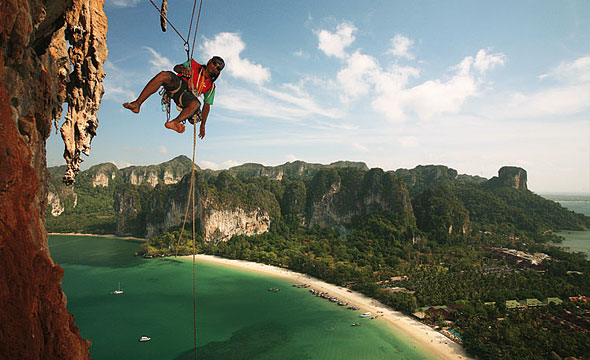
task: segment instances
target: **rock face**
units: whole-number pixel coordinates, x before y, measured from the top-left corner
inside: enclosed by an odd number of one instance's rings
[[[66,309],[66,298],[61,289],[63,270],[52,261],[49,254],[44,223],[48,187],[45,143],[50,133],[52,120],[61,117],[61,103],[67,100],[71,109],[67,116],[68,130],[66,150],[69,154],[74,173],[80,152],[87,152],[89,148],[88,136],[93,134],[97,124],[95,115],[102,95],[102,64],[106,59],[106,18],[101,0],[74,0],[52,1],[30,0],[3,0],[0,4],[0,124],[0,260],[0,355],[7,359],[89,359],[90,342],[81,338],[73,317]]]
[[[203,215],[202,226],[205,240],[216,243],[230,240],[233,235],[246,235],[250,236],[267,232],[270,228],[271,220],[269,214],[261,209],[257,209],[250,211],[246,211],[240,208],[228,210],[212,210]]]
[[[519,167],[506,166],[499,169],[498,176],[500,182],[505,185],[510,186],[517,189],[527,190],[527,171]]]
[[[307,208],[306,225],[311,228],[316,225],[326,227],[348,223],[356,216],[370,214],[378,212],[394,212],[398,219],[411,223],[415,222],[409,195],[404,183],[392,173],[386,173],[377,168],[367,171],[351,168],[337,170],[333,169],[320,171],[314,177],[307,192]]]
[[[216,243],[230,240],[233,235],[253,235],[267,232],[270,228],[272,212],[278,213],[280,208],[277,200],[270,192],[243,184],[227,173],[222,175],[223,181],[218,181],[216,187],[208,187],[196,180],[198,192],[195,197],[195,217],[200,225],[205,241]],[[145,225],[147,238],[155,237],[169,228],[182,225],[186,214],[188,215],[187,223],[192,222],[191,206],[187,209],[189,201],[190,175],[186,175],[179,183],[150,195]],[[121,209],[118,218],[118,222],[133,220],[133,212],[137,212],[137,199],[128,199],[139,194],[129,192],[128,197],[119,199],[116,207]],[[258,206],[250,206],[240,202],[246,198],[251,199]]]

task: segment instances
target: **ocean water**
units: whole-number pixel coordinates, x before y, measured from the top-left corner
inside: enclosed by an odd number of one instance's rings
[[[571,251],[576,252],[583,252],[587,254],[590,259],[590,230],[585,231],[563,231],[555,233],[565,238],[565,240],[557,246],[566,248]],[[558,201],[562,206],[576,212],[590,216],[590,201]]]
[[[359,319],[360,311],[352,311],[311,295],[308,290],[291,287],[291,281],[266,275],[209,263],[196,262],[197,359],[298,359],[432,359],[404,334],[396,334],[380,320]],[[54,235],[48,240],[53,259],[64,268],[63,288],[68,298],[67,308],[74,315],[82,336],[92,341],[91,354],[94,359],[193,359],[193,265],[191,260],[169,258],[149,260],[132,256],[140,244],[135,241],[112,238]],[[153,339],[148,342],[138,342],[140,336],[148,336]],[[112,295],[120,284],[124,294]],[[281,288],[279,292],[266,291],[270,287]],[[363,326],[350,326],[359,321]]]
[[[557,201],[558,203],[564,207],[577,213],[580,213],[585,215],[590,216],[590,200],[581,200],[579,201]]]

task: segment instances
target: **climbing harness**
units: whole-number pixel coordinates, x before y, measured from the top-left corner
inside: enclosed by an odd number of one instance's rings
[[[162,31],[166,32],[166,23],[170,24],[177,34],[184,42],[184,48],[187,54],[187,62],[191,63],[193,53],[196,40],[196,35],[198,28],[203,0],[200,1],[199,10],[195,27],[195,32],[193,38],[192,51],[188,41],[191,35],[193,21],[196,8],[196,0],[194,2],[187,38],[185,39],[167,17],[167,0],[163,0],[160,9],[152,0],[148,0],[160,14],[160,23]],[[159,92],[162,97],[161,101],[162,107],[162,111],[166,113],[166,122],[170,121],[170,95],[164,90]],[[202,120],[202,116],[200,106],[187,120],[194,125]],[[195,91],[193,82],[189,80],[189,89],[197,99],[202,93],[201,89]],[[197,84],[199,84],[202,73],[200,70]],[[176,106],[179,111],[182,111],[182,107]],[[183,125],[186,121],[186,120],[180,121]],[[192,76],[192,65],[191,67],[191,78]]]
[[[201,121],[201,112],[200,108],[189,118],[189,122],[193,125],[193,145],[191,177],[187,205],[181,231],[176,245],[175,256],[178,256],[178,245],[180,244],[188,216],[188,212],[192,203],[192,243],[193,285],[193,325],[194,359],[197,360],[197,336],[196,313],[196,240],[195,217],[195,194],[197,191],[195,184],[195,168],[196,146],[197,135],[196,130],[196,123]],[[166,31],[166,24],[169,24],[183,41],[189,64],[191,64],[199,24],[203,1],[204,0],[200,0],[199,8],[193,38],[192,48],[188,47],[196,8],[197,0],[194,0],[193,8],[188,33],[186,40],[169,20],[167,16],[167,0],[163,0],[162,4],[160,9],[152,0],[149,0],[160,14],[160,23],[162,31]],[[167,113],[167,121],[170,121],[170,94],[164,90],[159,93],[163,96],[161,102],[163,110]],[[189,81],[189,88],[198,99],[201,89],[196,89],[196,95],[193,81]],[[200,77],[204,71],[201,69],[197,83],[200,84]],[[191,78],[193,76],[191,67]]]

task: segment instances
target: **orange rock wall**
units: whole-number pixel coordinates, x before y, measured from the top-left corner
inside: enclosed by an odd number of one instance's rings
[[[66,298],[61,289],[62,269],[52,261],[48,249],[44,220],[47,203],[46,141],[50,134],[53,119],[61,116],[61,104],[68,98],[69,76],[63,70],[77,65],[70,61],[65,34],[80,19],[76,17],[85,8],[87,14],[98,17],[106,36],[106,18],[101,0],[1,0],[0,5],[0,304],[0,359],[90,359],[89,351],[90,341],[81,338],[73,317],[66,309]],[[106,60],[106,37],[94,36],[94,41],[105,43],[102,61]]]

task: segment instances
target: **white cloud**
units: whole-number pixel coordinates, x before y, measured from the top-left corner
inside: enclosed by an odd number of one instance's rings
[[[409,89],[405,90],[402,99],[407,109],[414,112],[422,119],[430,119],[444,113],[455,113],[459,111],[468,97],[476,95],[478,89],[476,80],[470,71],[473,60],[471,57],[466,57],[456,68],[456,74],[446,81],[438,79],[428,81]]]
[[[198,161],[200,168],[205,169],[210,169],[215,170],[220,169],[219,165],[217,163],[210,161],[205,160],[201,160],[199,161]]]
[[[319,49],[329,56],[334,56],[340,58],[344,58],[346,55],[344,49],[350,45],[351,45],[355,38],[354,34],[357,29],[354,25],[345,22],[338,25],[335,33],[327,30],[320,30],[317,35],[319,41],[318,48]]]
[[[474,68],[478,70],[480,73],[484,73],[489,70],[494,68],[497,65],[505,65],[506,56],[500,53],[494,54],[488,54],[486,50],[480,49],[477,54],[475,59]]]
[[[287,154],[286,156],[285,154],[285,158],[288,162],[292,162],[297,160],[299,158],[296,155],[292,154]]]
[[[590,110],[590,83],[585,84],[557,87],[540,91],[530,94],[517,93],[513,95],[504,108],[501,110],[506,116],[520,118],[530,118],[552,116],[563,116],[575,114],[586,110]]]
[[[367,152],[370,150],[365,145],[355,142],[351,143],[352,147],[361,152]]]
[[[308,94],[304,92],[294,91],[295,87],[286,86],[286,91],[279,91],[268,88],[254,89],[254,90],[241,87],[224,87],[223,92],[216,96],[216,105],[229,110],[237,112],[245,116],[249,115],[257,117],[262,117],[286,120],[293,120],[306,119],[314,115],[318,115],[333,118],[340,118],[344,113],[338,109],[325,108],[321,106]],[[290,89],[293,93],[288,92]]]
[[[221,56],[224,60],[226,64],[224,72],[228,72],[230,76],[241,79],[254,84],[261,85],[265,82],[269,81],[271,77],[270,70],[259,64],[253,64],[250,60],[241,58],[240,54],[246,47],[239,34],[235,33],[223,32],[214,36],[213,39],[204,38],[201,47],[201,51],[205,53],[209,58],[213,56]]]
[[[389,120],[398,122],[406,119],[403,101],[405,89],[411,77],[418,77],[420,73],[419,69],[412,67],[402,67],[394,65],[389,69],[376,77],[375,90],[375,98],[371,105],[375,111],[379,112],[385,115]]]
[[[546,78],[552,78],[568,83],[572,83],[576,84],[590,82],[590,56],[588,56],[579,58],[572,62],[567,63],[563,63],[558,66],[550,72],[546,74],[540,76],[541,79]]]
[[[242,164],[234,160],[227,160],[222,163],[223,164],[223,168],[229,168],[240,165]]]
[[[392,48],[387,51],[397,57],[405,58],[411,60],[416,57],[409,51],[413,45],[414,41],[400,34],[396,34],[394,38],[390,39]]]
[[[133,7],[137,5],[140,1],[141,0],[106,0],[105,3],[117,7]]]
[[[505,96],[500,105],[492,106],[488,112],[499,118],[514,118],[531,119],[551,117],[562,117],[576,114],[590,110],[590,68],[590,56],[579,58],[571,62],[562,63],[549,72],[540,76],[539,79],[553,79],[556,83],[550,86],[531,93],[515,92]]]
[[[143,48],[147,50],[152,56],[148,60],[149,64],[151,64],[151,68],[150,71],[155,74],[163,70],[171,70],[174,65],[172,61],[166,57],[160,54],[151,47],[144,46]]]
[[[118,169],[121,169],[129,167],[133,165],[134,164],[124,161],[118,161],[112,160],[107,162],[113,163]]]
[[[374,110],[383,114],[391,121],[399,122],[405,120],[411,114],[415,114],[421,119],[428,120],[446,113],[458,113],[463,107],[468,98],[479,95],[480,89],[484,79],[484,73],[495,66],[504,64],[504,54],[496,54],[488,55],[485,50],[480,50],[475,59],[470,56],[465,57],[459,64],[450,68],[452,75],[447,78],[429,80],[412,87],[407,87],[409,77],[418,76],[420,70],[410,67],[404,68],[393,66],[388,72],[384,72],[376,77],[376,96],[372,104]]]
[[[169,154],[169,153],[166,147],[162,145],[157,148],[157,151],[162,154]]]
[[[106,75],[103,85],[105,93],[104,92],[103,100],[113,100],[119,102],[135,99],[135,91],[131,90],[128,81],[129,77],[124,75],[126,74],[110,61],[106,61],[103,67]]]
[[[377,61],[371,56],[363,54],[357,51],[349,57],[345,68],[338,72],[337,79],[344,94],[343,100],[346,101],[347,98],[352,98],[367,94],[370,90],[371,84],[375,82],[375,78],[379,75],[379,69]]]

